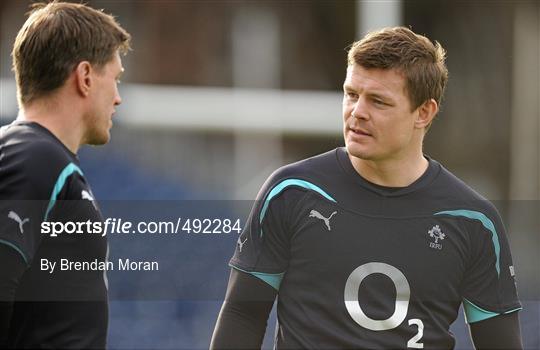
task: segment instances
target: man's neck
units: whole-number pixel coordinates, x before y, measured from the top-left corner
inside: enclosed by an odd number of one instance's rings
[[[420,178],[427,169],[429,163],[420,151],[416,156],[403,159],[395,159],[380,161],[367,160],[356,157],[349,154],[349,157],[354,168],[363,178],[370,182],[381,186],[390,187],[405,187],[410,185]]]
[[[37,101],[19,111],[17,119],[26,121],[35,122],[46,128],[62,142],[72,153],[76,154],[81,144],[83,136],[80,119],[69,111],[77,109],[70,109],[69,106],[59,104],[49,100],[50,101]]]

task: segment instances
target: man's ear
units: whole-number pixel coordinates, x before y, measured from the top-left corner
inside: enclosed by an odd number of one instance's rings
[[[89,95],[93,82],[92,77],[92,68],[91,64],[87,61],[82,61],[77,65],[74,73],[75,75],[75,81],[78,93],[85,97]]]
[[[438,106],[437,102],[433,99],[428,99],[430,100],[425,101],[422,105],[418,107],[418,113],[417,117],[415,121],[415,127],[420,129],[424,129],[430,126],[432,122],[438,111]]]

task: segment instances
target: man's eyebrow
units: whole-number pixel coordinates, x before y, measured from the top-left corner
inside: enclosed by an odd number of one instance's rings
[[[373,98],[377,98],[388,101],[393,101],[393,97],[389,94],[383,92],[385,91],[374,90],[376,91],[367,91],[366,94],[367,95]],[[343,88],[346,91],[357,91],[351,85],[345,84],[344,83]]]
[[[367,95],[371,97],[379,98],[385,100],[392,100],[392,97],[389,95],[382,93],[378,92],[368,92]]]

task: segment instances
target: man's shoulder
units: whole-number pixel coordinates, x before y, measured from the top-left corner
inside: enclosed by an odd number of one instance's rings
[[[316,179],[337,169],[339,166],[337,159],[337,153],[338,149],[334,149],[293,163],[288,164],[277,169],[272,175],[274,177],[278,179],[294,178],[295,177]]]
[[[28,164],[37,161],[47,162],[48,168],[56,163],[70,163],[73,158],[62,144],[43,127],[28,123],[18,124],[14,124],[2,127],[0,134],[0,150],[4,157],[3,161],[13,159],[19,162],[24,161]]]
[[[313,190],[320,193],[332,192],[330,188],[335,183],[336,173],[340,171],[337,155],[338,148],[330,151],[320,154],[292,163],[283,166],[274,171],[266,181],[261,190],[258,197],[265,196],[272,192],[281,193],[286,189],[299,188],[303,190]]]
[[[456,175],[441,165],[441,170],[440,175],[437,180],[439,191],[445,197],[448,204],[456,207],[461,207],[465,210],[476,211],[483,213],[490,216],[497,216],[499,215],[497,210],[493,203]]]
[[[2,128],[0,136],[0,192],[9,197],[18,198],[38,199],[50,194],[50,190],[63,170],[68,166],[73,163],[74,159],[60,142],[39,127],[26,124],[13,124]]]
[[[466,200],[486,200],[486,198],[479,193],[463,180],[456,175],[452,172],[442,165],[440,165],[440,176],[438,177],[439,185],[446,187],[448,190],[448,194],[453,198],[458,199],[460,198]]]

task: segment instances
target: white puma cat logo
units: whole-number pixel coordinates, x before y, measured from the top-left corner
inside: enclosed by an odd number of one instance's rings
[[[91,194],[87,191],[82,189],[81,194],[82,199],[85,199],[90,201],[94,201],[94,199]]]
[[[311,210],[309,217],[312,217],[323,220],[325,224],[328,229],[328,231],[331,231],[330,220],[336,213],[337,215],[337,211],[332,212],[332,214],[327,218],[325,217],[317,211],[315,210]]]
[[[96,204],[95,200],[90,192],[85,190],[82,190],[81,193],[81,197],[83,200],[87,200],[90,201],[96,210],[98,209]]]
[[[23,226],[25,223],[30,221],[28,217],[23,220],[22,221],[18,214],[13,211],[10,211],[8,214],[8,218],[9,218],[15,221],[19,224],[19,227],[21,234],[24,233],[24,229]]]

